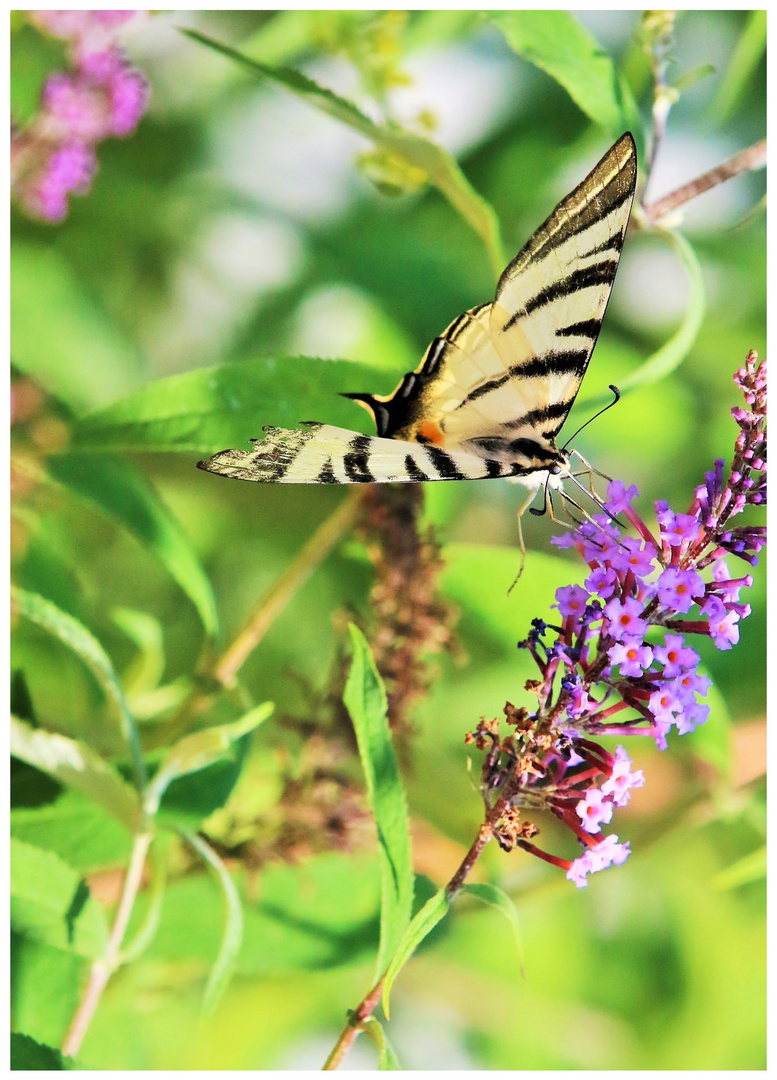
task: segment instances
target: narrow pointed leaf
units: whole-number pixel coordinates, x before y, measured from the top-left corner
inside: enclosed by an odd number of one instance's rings
[[[263,424],[294,428],[302,421],[314,418],[359,430],[369,428],[364,411],[340,395],[348,391],[358,392],[377,385],[381,392],[389,392],[396,380],[391,373],[380,372],[365,363],[304,357],[270,357],[202,369],[152,382],[110,407],[85,417],[74,429],[75,448],[211,454],[230,446],[247,447],[249,438],[261,438]]]
[[[232,723],[207,728],[185,736],[170,750],[148,786],[146,796],[146,809],[149,814],[155,813],[164,792],[172,781],[178,777],[199,771],[222,759],[232,743],[251,731],[271,715],[274,707],[272,703],[264,703],[250,711],[240,719]]]
[[[136,791],[122,779],[118,772],[86,744],[62,735],[36,728],[24,721],[11,716],[11,751],[13,755],[53,777],[61,783],[77,790],[99,805],[133,833],[139,828],[141,819],[141,805]]]
[[[363,1029],[365,1034],[371,1039],[378,1051],[378,1071],[384,1071],[400,1070],[401,1066],[388,1040],[382,1025],[376,1018],[370,1017],[365,1023]]]
[[[197,835],[187,830],[179,830],[191,846],[197,851],[213,872],[220,886],[223,895],[225,910],[224,930],[221,945],[207,982],[203,1000],[203,1012],[210,1013],[215,1009],[232,976],[243,939],[243,916],[240,898],[233,881],[223,862],[212,848]]]
[[[385,975],[382,996],[383,1009],[387,1019],[389,1018],[389,1002],[390,992],[396,977],[419,945],[447,913],[450,903],[447,891],[444,887],[430,898],[412,920],[396,949]]]
[[[11,588],[11,599],[19,613],[55,636],[67,647],[79,656],[92,673],[116,711],[121,729],[131,751],[137,786],[141,789],[145,783],[145,768],[134,718],[130,713],[120,683],[107,654],[100,643],[82,623],[43,597],[17,588]]]
[[[434,184],[482,239],[496,276],[500,275],[505,263],[498,219],[492,207],[471,185],[452,156],[436,144],[402,128],[394,123],[389,126],[375,123],[351,102],[323,87],[298,71],[287,67],[274,67],[252,59],[196,31],[184,30],[187,36],[243,65],[255,73],[283,86],[316,108],[369,138],[379,147],[389,150],[401,157],[411,166],[426,171],[430,183]]]
[[[641,141],[641,124],[638,111],[629,87],[619,75],[613,62],[593,36],[570,11],[491,11],[490,18],[501,31],[512,48],[520,55],[555,79],[568,93],[578,107],[591,119],[605,130],[614,141],[628,129]]]
[[[368,797],[377,828],[381,867],[382,890],[380,942],[377,971],[382,972],[409,924],[412,905],[414,878],[411,864],[409,826],[406,803],[388,724],[386,695],[368,644],[359,630],[351,623],[350,628],[353,651],[352,662],[343,698],[353,723],[366,782]]]

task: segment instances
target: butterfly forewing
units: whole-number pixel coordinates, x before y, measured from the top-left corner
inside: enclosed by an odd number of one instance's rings
[[[370,437],[322,424],[308,424],[303,431],[266,428],[267,437],[250,452],[227,450],[200,464],[201,468],[224,475],[262,482],[309,483],[400,482],[524,475],[549,468],[561,458],[553,442],[569,413],[594,348],[615,276],[636,186],[636,152],[631,134],[624,134],[579,186],[558,205],[500,276],[494,301],[461,314],[432,342],[417,369],[406,374],[392,395],[351,394],[374,415],[378,437]]]

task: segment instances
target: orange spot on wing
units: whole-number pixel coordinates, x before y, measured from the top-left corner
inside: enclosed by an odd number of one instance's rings
[[[423,439],[436,446],[441,446],[444,441],[444,435],[436,421],[424,421],[418,425],[418,433]]]

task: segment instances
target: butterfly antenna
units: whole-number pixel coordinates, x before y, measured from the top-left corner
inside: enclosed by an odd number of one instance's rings
[[[562,448],[565,449],[569,444],[582,430],[615,405],[620,400],[621,394],[617,386],[610,384],[609,388],[612,392],[614,396],[614,400],[604,406],[595,414],[583,423],[567,440]]]

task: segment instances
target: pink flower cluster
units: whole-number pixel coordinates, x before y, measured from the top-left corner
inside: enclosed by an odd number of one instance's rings
[[[527,685],[538,697],[538,709],[532,714],[508,704],[504,713],[516,732],[500,740],[495,721],[483,721],[468,739],[489,752],[483,767],[482,790],[489,809],[496,791],[507,811],[493,828],[497,839],[507,850],[517,846],[565,870],[570,881],[583,888],[588,874],[625,862],[631,852],[616,836],[601,836],[601,829],[644,781],[621,746],[612,755],[593,739],[606,736],[650,735],[663,750],[672,726],[683,736],[708,719],[710,707],[702,701],[712,682],[698,671],[700,656],[686,643],[685,634],[708,635],[719,650],[728,650],[739,641],[739,622],[750,613],[750,606],[739,599],[741,589],[752,586],[752,575],[732,576],[725,557],[732,556],[754,566],[767,537],[764,526],[732,526],[731,519],[751,507],[764,507],[766,500],[766,365],[752,352],[734,378],[749,408],[731,410],[739,430],[727,481],[722,459],[706,475],[686,513],[674,513],[664,501],[656,503],[656,533],[630,506],[637,489],[613,480],[609,485],[605,513],[589,519],[556,541],[559,547],[576,549],[588,566],[586,581],[556,590],[560,626],[535,619],[527,639],[519,644],[530,652],[541,676]],[[585,850],[577,859],[567,860],[545,852],[531,842],[537,826],[517,819],[517,809],[547,808],[575,834]],[[626,517],[638,537],[622,536],[614,515]]]
[[[72,68],[67,72],[52,73],[45,82],[38,112],[30,124],[11,135],[12,191],[18,204],[31,216],[54,224],[67,217],[69,195],[87,193],[97,169],[96,145],[105,138],[127,136],[133,132],[146,109],[148,90],[144,77],[130,66],[114,41],[116,30],[140,13],[129,11],[33,11],[27,16],[39,29],[68,41]]]

